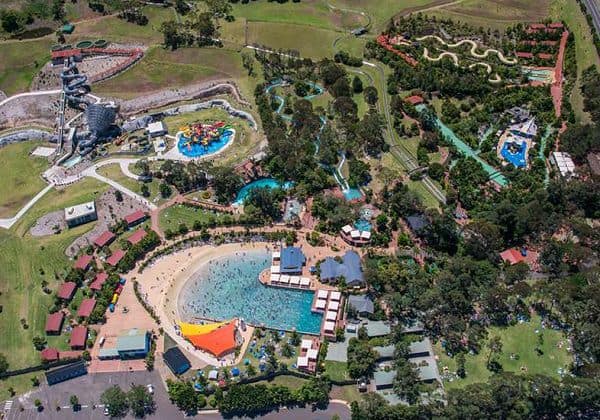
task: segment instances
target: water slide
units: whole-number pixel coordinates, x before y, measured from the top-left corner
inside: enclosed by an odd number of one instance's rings
[[[348,192],[350,189],[349,184],[342,174],[340,170],[345,161],[345,153],[340,151],[341,161],[339,165],[333,168],[333,175],[336,182],[339,185],[343,192]],[[304,99],[310,100],[324,93],[324,88],[319,85],[312,82],[305,82],[318,92],[305,96]],[[280,103],[276,111],[281,117],[289,121],[292,117],[282,114],[282,111],[285,104],[285,99],[278,95],[274,95],[274,98]],[[316,149],[315,150],[315,158],[319,151],[320,141],[320,134],[324,128],[327,120],[323,117],[320,117],[321,122],[321,126],[315,142]],[[288,85],[283,81],[275,81],[266,88],[266,92],[270,94],[272,90],[279,87]]]

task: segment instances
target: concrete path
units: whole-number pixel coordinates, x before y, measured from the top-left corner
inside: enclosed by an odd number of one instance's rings
[[[96,167],[92,166],[82,172],[83,175],[89,177],[94,178],[103,182],[109,185],[136,200],[142,203],[147,206],[150,210],[154,210],[158,207],[143,197],[127,188],[115,181],[111,179],[104,176],[100,175],[96,172]]]
[[[17,94],[9,97],[1,101],[0,102],[0,106],[2,106],[12,101],[13,100],[24,97],[47,95],[61,94],[61,89],[56,89],[54,90],[50,90],[36,91]]]
[[[25,206],[21,208],[15,216],[11,218],[0,219],[0,227],[6,229],[10,229],[27,211],[53,187],[53,185],[49,184],[28,202]]]

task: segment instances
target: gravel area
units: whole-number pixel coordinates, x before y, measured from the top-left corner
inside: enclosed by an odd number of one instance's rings
[[[67,228],[66,223],[64,219],[64,210],[59,210],[47,214],[39,218],[36,222],[30,229],[30,234],[33,236],[46,236],[58,233],[55,228],[57,225],[59,232]]]

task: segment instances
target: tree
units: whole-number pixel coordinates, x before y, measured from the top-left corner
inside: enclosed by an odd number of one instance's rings
[[[75,395],[71,395],[69,401],[74,411],[78,411],[80,407],[79,401],[77,396]]]
[[[364,89],[363,93],[365,100],[369,105],[373,106],[377,103],[378,99],[378,93],[377,89],[373,86],[369,86]]]
[[[115,198],[117,202],[122,202],[123,200],[123,196],[120,190],[115,190]]]
[[[171,196],[172,191],[170,186],[164,182],[162,182],[159,187],[160,195],[161,193],[162,198],[167,198]]]
[[[146,183],[142,183],[140,190],[143,197],[144,197],[148,198],[150,195],[150,190]]]
[[[24,24],[22,16],[17,10],[9,9],[0,10],[0,22],[3,30],[8,33],[13,33],[21,31],[23,28]]]
[[[418,401],[419,393],[418,386],[419,378],[416,370],[410,362],[404,358],[398,358],[395,365],[396,369],[396,375],[394,381],[394,392],[399,396],[407,400],[410,404],[414,404]]]
[[[359,76],[355,75],[352,82],[352,86],[353,92],[357,94],[363,92],[363,85],[362,81]]]
[[[130,407],[135,417],[144,417],[148,413],[154,412],[154,403],[153,396],[149,392],[145,386],[141,385],[133,385],[127,394],[127,399]]]
[[[503,347],[501,338],[498,336],[494,336],[492,337],[491,337],[487,345],[487,346],[489,350],[487,361],[487,365],[489,366],[493,356],[494,357],[502,352],[502,347]]]
[[[129,405],[127,395],[118,385],[114,385],[103,392],[101,396],[100,401],[107,407],[109,415],[112,417],[123,417],[128,413]]]
[[[466,376],[465,363],[466,363],[465,354],[461,351],[456,357],[457,371],[457,375],[461,378],[465,378]]]
[[[243,67],[248,71],[248,75],[251,76],[254,74],[254,60],[253,56],[249,53],[248,52],[244,52],[241,54]]]
[[[37,351],[39,351],[43,350],[45,346],[47,341],[42,337],[38,336],[34,336],[32,340],[34,346]]]
[[[232,200],[243,185],[242,179],[231,167],[213,167],[211,171],[213,176],[212,183],[217,199],[220,203],[228,203]]]
[[[187,381],[172,381],[168,379],[167,382],[168,393],[172,402],[176,404],[178,408],[188,414],[195,414],[199,408],[199,401],[198,396],[191,382]]]
[[[368,343],[359,341],[355,338],[350,338],[347,353],[348,351],[348,360],[347,364],[350,377],[356,379],[366,376],[368,377],[374,370],[378,356],[377,352],[373,350],[371,346]]]
[[[163,35],[163,42],[164,46],[169,48],[174,51],[184,43],[184,39],[180,33],[180,24],[173,20],[169,20],[162,23],[159,30]]]
[[[9,365],[5,355],[1,353],[0,354],[0,374],[2,374],[8,371]]]
[[[429,165],[428,169],[428,173],[431,178],[439,182],[443,179],[445,170],[443,165],[437,162],[434,162]]]

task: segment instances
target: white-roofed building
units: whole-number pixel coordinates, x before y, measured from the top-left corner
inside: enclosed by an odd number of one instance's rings
[[[571,157],[568,153],[564,152],[552,152],[550,156],[550,162],[556,167],[560,174],[564,178],[568,178],[572,177],[575,173],[575,165]]]
[[[280,259],[280,251],[274,251],[272,254],[272,260],[275,261],[279,261]]]
[[[302,339],[301,341],[300,348],[303,349],[308,349],[312,348],[313,341],[310,339]]]
[[[369,231],[361,231],[361,235],[360,238],[366,240],[370,240],[371,238],[371,232]]]
[[[337,301],[330,301],[328,306],[327,309],[332,311],[336,311],[339,309],[340,303]]]
[[[299,286],[300,282],[300,277],[298,276],[290,276],[290,284],[294,286]]]
[[[322,299],[318,299],[315,304],[315,308],[319,310],[325,310],[327,303],[327,301]]]
[[[352,230],[350,233],[350,237],[353,239],[360,239],[360,231],[358,230]]]
[[[307,356],[299,356],[297,359],[297,367],[300,369],[304,368],[304,369],[308,368],[309,364],[309,360]]]
[[[346,234],[349,234],[353,229],[350,225],[346,225],[342,227],[342,232]]]
[[[309,360],[314,360],[316,361],[318,357],[318,349],[311,348],[307,350],[307,356]]]
[[[290,282],[290,276],[288,275],[281,275],[280,278],[280,283],[285,284],[289,284]]]
[[[148,135],[151,137],[157,137],[167,135],[168,131],[166,124],[162,121],[158,121],[148,124],[147,129]]]
[[[328,333],[334,333],[335,331],[335,322],[331,321],[326,321],[324,324],[324,331]]]
[[[322,290],[322,289],[317,291],[317,298],[320,299],[326,299],[328,297],[329,293],[327,290]]]
[[[335,321],[337,318],[337,311],[328,311],[326,314],[326,320],[329,321]]]
[[[273,272],[270,276],[270,282],[273,283],[279,283],[280,275],[278,274],[273,274]]]
[[[331,300],[336,301],[340,301],[341,297],[341,292],[337,291],[332,291],[330,296]]]
[[[272,265],[271,268],[271,273],[274,274],[280,274],[280,266],[278,265]]]
[[[71,227],[77,226],[92,221],[97,220],[97,216],[96,209],[94,200],[89,202],[65,208],[64,213],[65,220],[68,226]]]

